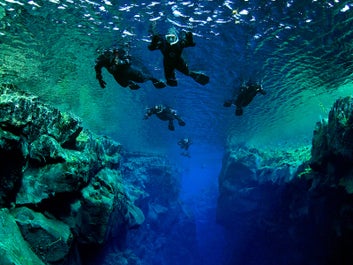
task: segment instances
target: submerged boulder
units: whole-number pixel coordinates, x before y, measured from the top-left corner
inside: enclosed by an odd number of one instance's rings
[[[279,151],[273,152],[260,150],[243,146],[239,146],[229,150],[224,156],[223,160],[222,169],[219,176],[219,192],[217,212],[217,222],[225,226],[233,226],[233,224],[239,222],[245,225],[249,222],[243,220],[252,219],[255,215],[259,222],[266,212],[270,210],[266,201],[271,201],[276,202],[276,199],[279,195],[281,185],[289,182],[294,178],[298,168],[303,162],[309,158],[310,151],[309,147],[298,148],[290,151]],[[239,219],[239,214],[244,219]]]
[[[31,255],[40,259],[46,264],[61,264],[80,265],[79,253],[82,257],[88,254],[81,251],[84,245],[103,246],[117,230],[124,230],[137,227],[143,223],[144,217],[142,213],[134,204],[127,193],[121,179],[120,166],[122,148],[120,144],[113,141],[107,137],[97,136],[82,127],[80,119],[70,114],[62,112],[43,103],[36,97],[25,92],[11,85],[0,85],[0,208],[12,208],[11,212],[15,217],[16,222],[9,219],[27,244],[34,251]],[[9,241],[3,240],[3,264],[12,264],[11,253],[7,252]],[[13,262],[17,264],[43,264],[39,262]],[[118,216],[118,220],[112,219]]]
[[[24,265],[44,265],[45,263],[33,252],[29,243],[24,239],[22,234],[20,230],[16,224],[15,218],[11,215],[7,209],[0,209],[0,264],[5,265],[19,264]]]
[[[55,219],[51,219],[46,217],[42,214],[25,207],[19,207],[10,212],[14,216],[24,238],[31,246],[32,250],[46,263],[56,263],[63,262],[68,256],[73,240],[73,236],[68,225]]]

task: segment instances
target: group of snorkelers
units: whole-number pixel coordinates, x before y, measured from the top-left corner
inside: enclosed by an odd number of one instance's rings
[[[132,64],[132,58],[127,49],[122,47],[118,48],[107,49],[96,59],[95,70],[97,80],[102,88],[106,88],[106,82],[103,80],[102,71],[103,66],[111,74],[119,85],[123,87],[128,87],[134,91],[140,88],[140,83],[151,81],[155,88],[161,89],[167,86],[177,86],[178,84],[175,73],[175,69],[187,76],[189,76],[201,85],[205,85],[209,83],[209,77],[203,73],[190,70],[182,55],[183,49],[189,47],[194,47],[195,45],[192,32],[183,31],[179,32],[174,28],[170,28],[167,34],[159,34],[153,33],[151,43],[147,46],[150,51],[160,50],[163,56],[163,66],[166,83],[156,78],[148,72],[139,68]],[[243,108],[249,104],[258,93],[267,94],[259,83],[249,81],[236,90],[231,99],[224,102],[224,107],[236,106],[235,115],[239,116],[243,114]],[[154,114],[159,120],[168,121],[168,130],[175,131],[174,120],[178,122],[179,126],[186,126],[185,122],[177,113],[177,111],[168,106],[160,104],[147,109],[144,118],[147,119]],[[187,138],[179,140],[178,145],[187,152],[183,155],[188,155],[187,151],[192,142]]]

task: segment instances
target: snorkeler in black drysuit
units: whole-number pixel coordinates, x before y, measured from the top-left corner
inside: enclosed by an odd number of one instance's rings
[[[96,76],[98,80],[101,87],[105,89],[106,83],[103,79],[102,74],[102,68],[105,67],[109,73],[113,75],[114,79],[123,87],[128,87],[133,90],[139,89],[141,87],[137,83],[143,83],[150,80],[153,84],[155,88],[163,88],[166,86],[165,83],[155,78],[150,74],[143,71],[137,68],[131,64],[131,57],[125,49],[121,48],[115,49],[116,48],[106,50],[97,58],[95,66]]]
[[[247,106],[254,98],[258,93],[265,95],[266,93],[260,84],[249,81],[244,85],[244,83],[239,89],[238,93],[230,100],[225,101],[223,105],[225,106],[223,107],[229,107],[233,104],[236,106],[235,115],[239,116],[243,115],[243,107]]]
[[[184,48],[189,47],[195,46],[192,33],[183,31],[179,35],[175,28],[171,28],[166,35],[157,34],[153,34],[152,41],[148,47],[149,50],[155,50],[160,49],[163,55],[163,60],[164,72],[167,83],[170,86],[177,86],[177,80],[175,76],[175,69],[186,75],[191,77],[197,82],[202,85],[206,85],[209,81],[209,77],[202,73],[197,72],[189,70],[188,66],[182,56],[182,52]]]
[[[172,131],[176,130],[175,129],[173,121],[175,119],[177,120],[179,125],[181,126],[185,126],[186,124],[183,120],[177,113],[177,111],[169,107],[162,105],[156,105],[153,107],[149,108],[148,107],[144,116],[144,119],[147,119],[154,114],[161,120],[166,121],[168,121],[168,129]]]
[[[188,138],[184,138],[180,139],[177,143],[180,147],[180,148],[186,150],[182,152],[181,155],[182,155],[186,157],[190,157],[189,158],[191,157],[189,152],[188,150],[190,146],[192,143],[192,141]]]
[[[192,143],[192,141],[188,138],[183,138],[179,140],[177,144],[181,147],[180,148],[187,150],[188,150],[190,146]]]

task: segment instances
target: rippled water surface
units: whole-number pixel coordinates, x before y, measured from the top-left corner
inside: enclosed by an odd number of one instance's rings
[[[90,1],[56,0],[42,1],[0,0],[0,73],[2,82],[13,83],[40,96],[43,100],[63,110],[72,112],[82,118],[85,125],[97,133],[110,135],[132,150],[166,150],[177,148],[176,141],[181,137],[188,136],[192,138],[196,146],[211,145],[222,147],[225,143],[248,142],[252,144],[276,146],[310,142],[315,122],[326,117],[334,100],[341,96],[352,95],[353,45],[353,1],[287,1],[265,0],[237,1]],[[107,72],[102,72],[108,84],[106,89],[101,89],[95,77],[94,63],[98,50],[122,43],[128,43],[134,56],[159,78],[163,78],[162,57],[158,51],[151,52],[147,49],[151,26],[162,32],[172,25],[180,30],[192,30],[196,47],[184,49],[184,53],[191,69],[202,70],[210,76],[211,82],[203,87],[178,72],[179,86],[157,90],[149,83],[143,84],[141,90],[133,91],[120,87]],[[233,109],[223,108],[223,102],[242,81],[249,78],[260,80],[268,94],[264,96],[260,95],[245,109],[243,117],[236,117]],[[146,107],[159,103],[169,104],[178,110],[188,124],[184,127],[176,127],[175,132],[167,131],[167,124],[153,118],[146,121],[142,119]]]

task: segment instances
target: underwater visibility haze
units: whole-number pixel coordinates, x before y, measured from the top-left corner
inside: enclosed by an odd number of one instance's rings
[[[169,265],[178,264],[192,265],[282,264],[334,264],[332,260],[322,263],[325,258],[313,245],[312,256],[298,248],[298,254],[286,250],[306,241],[299,240],[288,243],[288,238],[275,237],[268,253],[261,253],[250,259],[248,253],[264,251],[260,244],[269,244],[270,231],[280,231],[268,218],[248,214],[257,208],[248,200],[225,203],[219,194],[231,186],[221,176],[233,175],[228,161],[237,157],[251,169],[249,174],[258,174],[256,180],[261,184],[267,173],[261,173],[255,168],[268,159],[261,157],[261,152],[288,154],[295,150],[293,157],[280,159],[267,167],[281,166],[291,164],[289,172],[294,175],[294,164],[298,166],[309,157],[316,123],[327,120],[330,110],[337,99],[353,95],[353,2],[340,0],[224,0],[184,1],[52,0],[44,1],[0,0],[0,68],[1,84],[10,84],[37,96],[40,100],[61,111],[70,113],[80,118],[84,127],[96,134],[107,136],[120,143],[125,152],[166,156],[180,176],[180,193],[177,201],[185,207],[187,215],[193,217],[198,257],[178,261],[179,256],[171,251],[169,256],[157,248],[155,253],[157,258],[129,264]],[[107,86],[102,90],[96,78],[95,61],[104,49],[122,46],[127,47],[134,59],[133,63],[147,69],[157,78],[165,81],[162,53],[148,50],[152,31],[164,34],[172,27],[179,31],[191,31],[196,46],[184,48],[183,55],[190,69],[199,71],[211,77],[208,84],[201,85],[176,70],[178,85],[157,89],[149,82],[140,84],[141,88],[136,91],[121,87],[104,68],[102,74]],[[222,105],[242,83],[251,80],[261,83],[266,95],[257,95],[240,116],[235,116],[235,107],[226,108]],[[170,131],[166,122],[153,117],[144,120],[145,109],[157,104],[165,104],[175,109],[185,122],[185,126],[175,125],[175,131]],[[269,229],[256,235],[257,228],[247,234],[248,227],[235,222],[232,229],[222,213],[222,207],[244,207],[244,211],[238,210],[241,219],[251,223],[256,218],[256,227],[261,223]],[[279,213],[271,212],[269,204],[276,205],[276,211],[283,209],[275,203],[276,199],[284,201],[283,195],[274,197],[287,188],[280,187],[274,192],[263,192],[266,213],[275,218]],[[153,240],[140,237],[138,228],[125,245],[133,249],[134,242],[149,242]],[[186,156],[177,144],[185,136],[193,140]],[[234,185],[250,194],[259,188],[253,182]],[[167,235],[156,233],[155,243],[169,242]],[[136,250],[134,256],[145,256],[148,250]],[[308,233],[308,242],[315,244],[315,235]],[[164,213],[165,208],[154,206],[155,212]],[[293,225],[287,234],[295,234],[298,229]],[[346,258],[336,264],[348,264],[352,259]],[[116,260],[97,264],[123,264]],[[241,177],[248,172],[242,167],[242,172],[233,176]],[[179,230],[188,233],[186,224]],[[171,222],[169,229],[179,229]],[[245,156],[242,152],[244,148],[250,151]],[[301,158],[299,149],[307,155]],[[144,231],[154,230],[149,225]],[[288,183],[288,179],[276,183]],[[252,148],[262,150],[255,153]],[[306,255],[311,257],[304,263]],[[353,242],[349,236],[346,242]],[[240,250],[236,255],[234,249]]]

